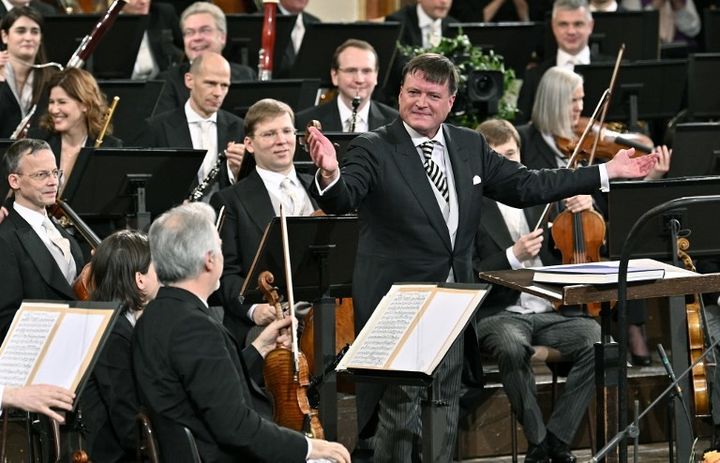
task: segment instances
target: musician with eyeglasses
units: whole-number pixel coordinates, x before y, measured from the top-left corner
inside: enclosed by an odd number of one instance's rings
[[[57,168],[56,158],[46,141],[22,138],[9,147],[3,157],[4,168],[8,172],[7,181],[13,193],[14,198],[9,207],[8,215],[0,224],[0,342],[4,339],[11,322],[22,301],[28,299],[56,300],[60,301],[76,299],[71,285],[84,264],[81,250],[76,241],[50,218],[45,208],[55,203],[63,172]]]
[[[349,39],[337,47],[333,55],[330,74],[333,85],[337,87],[337,97],[324,104],[298,112],[296,116],[296,127],[302,131],[310,120],[318,120],[325,131],[364,132],[375,129],[391,122],[398,116],[398,111],[391,107],[371,99],[378,81],[379,65],[377,53],[371,44],[365,41],[354,39]]]
[[[34,105],[44,106],[41,100],[46,101],[45,91],[50,75],[57,71],[52,67],[39,67],[47,61],[42,41],[43,17],[33,8],[25,6],[18,6],[9,11],[3,18],[0,24],[0,33],[4,50],[0,52],[0,138],[9,138],[17,128],[22,119],[31,112]]]

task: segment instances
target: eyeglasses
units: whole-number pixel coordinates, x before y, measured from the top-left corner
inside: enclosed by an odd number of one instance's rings
[[[184,37],[191,37],[197,34],[204,36],[212,35],[216,30],[215,28],[208,26],[204,26],[198,29],[192,29],[188,28],[183,30],[182,33]]]
[[[51,176],[55,178],[62,179],[63,171],[59,169],[54,169],[51,171],[40,171],[29,174],[15,173],[13,174],[20,176],[28,176],[34,180],[41,181],[45,181],[51,177]]]
[[[273,130],[261,132],[256,135],[259,138],[264,142],[268,142],[275,141],[279,135],[281,135],[286,138],[291,137],[295,137],[296,133],[295,129],[287,127],[280,130]]]
[[[359,74],[363,76],[368,76],[376,72],[376,69],[370,68],[357,68],[352,67],[348,68],[338,68],[339,72],[350,75],[355,75]]]

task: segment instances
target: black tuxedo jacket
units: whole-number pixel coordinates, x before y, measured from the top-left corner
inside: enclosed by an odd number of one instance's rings
[[[275,77],[286,77],[289,73],[293,66],[296,58],[296,54],[293,45],[292,40],[290,40],[281,60],[280,63],[276,63],[276,67],[273,73]],[[304,11],[301,16],[306,32],[309,24],[322,22],[319,18]],[[280,10],[277,11],[280,15]]]
[[[421,47],[423,43],[422,38],[422,33],[419,26],[419,21],[416,3],[405,7],[385,17],[385,21],[389,21],[400,22],[403,26],[402,33],[399,41],[403,44],[415,47]],[[441,21],[441,29],[443,37],[447,36],[448,29],[450,23],[460,22],[451,16],[448,16]]]
[[[183,107],[176,109],[148,119],[145,128],[133,142],[132,146],[167,148],[192,148],[192,141],[188,124]],[[222,109],[217,112],[217,141],[218,151],[222,152],[230,141],[241,142],[244,138],[244,120]],[[226,167],[219,172],[218,181],[220,188],[230,186],[230,178]],[[198,184],[196,177],[190,188]]]
[[[160,94],[155,110],[153,114],[158,115],[175,109],[182,108],[189,97],[189,89],[185,86],[184,75],[189,71],[190,65],[188,61],[184,63],[170,67],[158,75],[156,80],[163,80],[165,83],[163,89]],[[230,63],[231,71],[231,82],[255,80],[257,76],[255,72],[250,67],[235,63]]]
[[[8,207],[9,214],[0,224],[0,341],[4,338],[17,310],[24,299],[65,300],[76,300],[75,294],[45,244],[32,228],[12,207]],[[84,264],[80,247],[73,238],[60,227],[58,228],[61,234],[70,240],[71,250],[78,272],[82,270]]]
[[[340,118],[340,113],[337,104],[337,97],[327,103],[300,111],[295,116],[295,125],[298,130],[305,130],[308,122],[312,120],[318,120],[322,125],[323,130],[328,131],[343,131],[343,122]],[[371,100],[370,105],[368,123],[370,130],[374,130],[395,120],[399,114],[397,110],[391,107],[377,101]]]
[[[241,353],[236,341],[221,324],[214,320],[204,302],[188,291],[174,287],[162,287],[157,296],[145,309],[135,328],[132,355],[140,401],[148,407],[152,415],[161,417],[189,428],[195,437],[200,455],[205,462],[263,461],[268,462],[304,462],[308,446],[302,434],[276,425],[256,412],[253,407],[253,399],[263,395],[251,379],[262,366],[262,358],[252,346]]]
[[[28,138],[32,138],[44,140],[49,144],[51,149],[55,155],[57,164],[59,167],[62,148],[62,139],[60,133],[52,132],[40,127],[33,127],[28,132]],[[101,146],[107,148],[115,148],[123,146],[122,140],[111,135],[106,135]],[[88,137],[84,146],[87,147],[94,147],[96,140]]]
[[[178,63],[184,55],[182,33],[180,29],[178,17],[173,6],[163,3],[152,2],[150,5],[149,16],[149,21],[147,30],[149,45],[158,66],[161,72]]]
[[[526,69],[525,74],[518,97],[517,106],[519,111],[514,121],[515,124],[520,124],[528,122],[531,118],[534,101],[538,86],[542,77],[547,70],[556,65],[556,57],[554,51],[552,58],[547,59],[536,66]],[[614,61],[614,58],[598,54],[591,54],[591,62],[595,63],[600,62]]]
[[[240,345],[244,345],[248,330],[255,324],[247,316],[250,305],[240,303],[238,297],[254,258],[266,227],[275,216],[270,196],[257,170],[252,170],[250,174],[231,187],[220,190],[211,199],[211,204],[217,211],[225,205],[225,217],[220,233],[224,259],[224,267],[221,279],[220,296],[225,312],[224,324],[236,337]],[[314,180],[310,175],[298,173],[298,178],[307,189]]]
[[[22,118],[22,112],[16,98],[7,82],[5,81],[0,83],[0,138],[9,138],[20,122]]]
[[[80,399],[80,406],[87,431],[86,437],[86,448],[96,461],[117,462],[134,462],[137,445],[135,433],[135,418],[140,408],[133,378],[131,352],[131,343],[133,327],[125,316],[119,316],[87,383]]]
[[[328,213],[346,213],[357,209],[361,225],[353,279],[353,296],[357,331],[362,328],[381,299],[395,282],[445,282],[452,268],[456,282],[473,282],[473,244],[482,214],[481,199],[486,196],[517,207],[523,207],[569,196],[581,191],[590,191],[601,186],[598,168],[533,172],[491,151],[482,136],[471,130],[443,124],[444,135],[453,172],[459,211],[458,224],[454,247],[451,242],[448,230],[419,155],[401,121],[397,119],[394,123],[361,135],[351,142],[340,180],[321,197],[313,184],[311,189],[322,209]],[[361,429],[366,424],[383,392],[383,387],[358,385],[358,418]]]
[[[33,8],[39,12],[43,17],[47,16],[58,15],[59,12],[52,6],[41,1],[37,0],[30,0],[29,6]],[[4,17],[8,12],[4,4],[0,2],[0,18]]]

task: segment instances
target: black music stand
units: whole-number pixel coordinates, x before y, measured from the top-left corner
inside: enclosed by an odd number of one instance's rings
[[[449,36],[463,34],[467,35],[472,44],[485,50],[493,50],[495,54],[502,55],[506,66],[514,70],[518,78],[522,79],[528,64],[531,60],[543,35],[544,25],[538,22],[502,22],[498,23],[450,23],[449,30]]]
[[[688,117],[692,120],[702,120],[713,119],[717,120],[720,115],[720,92],[709,90],[716,86],[717,78],[720,73],[720,53],[704,53],[702,54],[690,54],[688,60],[688,98],[687,107]]]
[[[688,176],[720,175],[720,123],[700,122],[679,124],[676,127],[672,146],[673,150],[671,165],[666,177],[670,178]]]
[[[708,9],[710,8],[704,10],[703,15],[703,29],[705,45],[705,51],[710,52],[720,52],[720,9]]]
[[[313,301],[314,337],[316,374],[321,373],[324,366],[329,364],[335,359],[335,297],[349,297],[351,293],[352,277],[358,237],[357,216],[324,216],[320,217],[287,217],[290,257],[295,299]],[[257,288],[258,276],[263,271],[269,271],[275,276],[275,285],[284,293],[286,285],[280,223],[280,219],[276,216],[267,226],[255,257],[241,290],[241,296],[247,302],[262,302],[262,297]],[[337,440],[337,388],[335,372],[327,373],[319,387],[320,403],[320,416],[327,440]]]
[[[268,81],[254,81],[232,82],[229,90],[222,104],[222,108],[240,117],[244,117],[250,106],[263,98],[273,98],[286,103],[296,112],[314,105],[320,85],[320,79],[275,79]]]
[[[131,77],[141,41],[149,21],[149,15],[122,15],[118,16],[112,28],[109,29],[84,67],[98,79],[123,79]],[[91,33],[95,26],[102,16],[95,14],[67,15],[47,17],[43,28],[43,36],[53,38],[44,42],[49,61],[53,61],[65,65],[79,45],[83,37]]]
[[[616,85],[606,118],[607,120],[627,121],[631,131],[637,129],[637,120],[668,119],[673,117],[684,107],[683,100],[687,78],[687,60],[661,60],[659,61],[639,61],[631,63],[622,63],[619,70]],[[608,86],[611,79],[614,63],[602,63],[575,66],[575,72],[583,76],[585,84],[585,101],[594,102],[599,101],[602,94]],[[588,104],[582,114],[589,116],[595,104]]]
[[[227,14],[226,18],[227,22],[227,39],[223,54],[229,61],[247,65],[256,70],[258,69],[259,53],[261,47],[262,27],[264,14]],[[276,34],[273,61],[276,72],[291,39],[291,34],[296,21],[297,15],[283,15],[279,13],[276,16]]]
[[[689,232],[693,256],[718,255],[720,251],[717,234],[711,225],[713,218],[720,214],[720,204],[711,202],[694,204],[675,209],[668,209],[652,218],[639,230],[633,230],[636,223],[645,218],[646,212],[675,199],[716,194],[720,189],[720,177],[690,177],[676,179],[649,181],[630,181],[613,183],[609,195],[609,214],[610,230],[609,249],[611,258],[623,257],[629,238],[633,248],[628,248],[633,257],[650,257],[671,260],[677,264],[677,238]],[[701,288],[694,291],[692,285],[684,285],[675,295],[669,298],[669,324],[671,344],[671,365],[676,374],[686,369],[689,365],[687,321],[684,295],[696,292],[715,291],[715,287]],[[618,317],[618,339],[620,358],[618,364],[619,428],[624,429],[627,420],[624,391],[626,383],[625,342],[625,316],[621,313]],[[692,431],[682,408],[674,407],[674,430],[678,461],[688,461],[692,451]],[[690,390],[688,377],[679,382],[683,393],[680,400],[690,404]],[[625,445],[621,444],[621,457],[624,453]]]
[[[149,81],[123,79],[125,80],[99,80],[98,84],[101,90],[106,96],[109,103],[115,95],[120,98],[113,117],[113,134],[126,142],[134,139],[146,126],[145,120],[153,116],[159,97],[164,85],[164,81],[153,80]]]
[[[115,219],[125,217],[129,226],[141,230],[146,230],[152,219],[170,208],[183,202],[189,192],[189,188],[195,179],[205,154],[205,150],[180,149],[82,148],[72,172],[62,193],[62,198],[81,216],[90,218],[109,217]]]
[[[359,22],[355,23],[314,23],[308,24],[302,43],[289,76],[295,78],[319,78],[323,87],[330,87],[330,70],[331,60],[335,50],[338,46],[347,40],[353,38],[367,41],[374,47],[378,55],[379,67],[378,88],[383,88],[390,72],[391,67],[396,55],[396,43],[400,38],[402,24],[394,22],[377,23],[373,22]]]
[[[294,157],[294,163],[297,170],[304,173],[314,174],[317,168],[312,161],[307,150],[304,146],[304,134],[299,134]],[[352,140],[356,138],[360,133],[329,131],[331,132],[322,132],[335,146],[338,160],[341,164]]]

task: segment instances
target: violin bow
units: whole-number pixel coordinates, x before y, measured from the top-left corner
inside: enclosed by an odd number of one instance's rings
[[[281,231],[283,247],[283,254],[284,266],[287,289],[287,298],[291,320],[291,334],[292,350],[296,374],[300,371],[299,356],[299,349],[297,335],[297,320],[295,316],[294,299],[293,284],[289,248],[289,242],[287,228],[287,221],[283,205],[280,209]]]
[[[609,108],[613,92],[616,84],[616,80],[619,72],[619,67],[621,63],[625,48],[624,42],[620,47],[616,60],[610,82],[607,91],[608,93],[605,104],[602,109],[598,122],[599,126],[598,131],[598,135],[595,139],[588,160],[588,165],[592,164],[597,148],[599,141],[602,136],[602,132],[604,129],[604,123],[608,108]],[[589,125],[593,123],[592,119]]]

